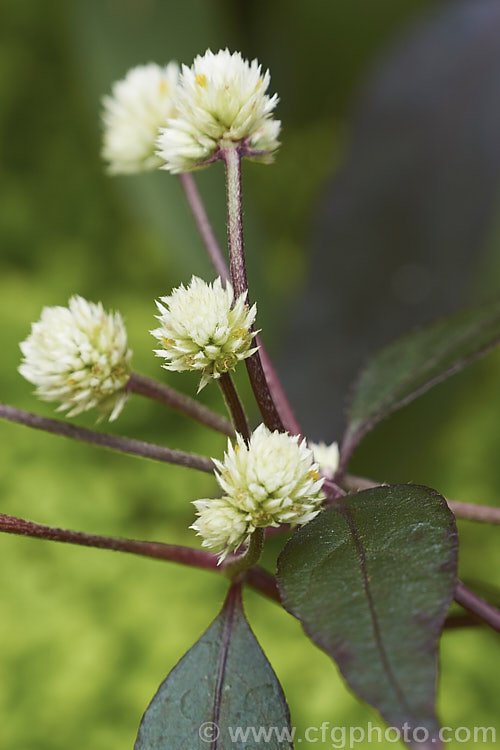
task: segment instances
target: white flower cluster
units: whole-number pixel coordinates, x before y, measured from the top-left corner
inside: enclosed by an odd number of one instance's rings
[[[256,316],[256,306],[249,307],[246,303],[246,293],[234,300],[233,288],[228,283],[224,289],[219,277],[210,285],[194,275],[187,289],[184,284],[173,290],[170,296],[161,297],[157,305],[160,313],[157,317],[161,326],[150,333],[161,343],[162,349],[155,350],[155,354],[165,360],[163,367],[171,371],[201,371],[200,391],[212,378],[217,379],[221,374],[233,369],[239,361],[252,355],[258,348],[251,348],[252,339],[257,333],[251,330]]]
[[[158,140],[158,154],[165,163],[164,168],[173,173],[180,173],[195,169],[211,159],[223,142],[244,143],[255,153],[255,157],[263,161],[272,161],[272,153],[279,145],[278,139],[281,123],[270,116],[278,101],[277,94],[271,97],[266,94],[270,81],[269,71],[262,73],[257,59],[250,62],[242,58],[239,52],[231,53],[226,49],[214,54],[210,49],[202,56],[196,57],[191,68],[183,65],[175,100],[177,113],[160,132]]]
[[[193,502],[198,512],[198,518],[192,527],[203,539],[202,546],[215,550],[224,550],[221,559],[247,541],[249,535],[259,527],[276,526],[283,523],[295,525],[306,523],[318,514],[323,497],[322,488],[324,480],[320,475],[311,450],[307,446],[304,439],[277,431],[271,432],[262,424],[252,433],[248,446],[239,434],[235,446],[228,442],[228,449],[222,462],[214,459],[217,480],[225,494],[222,498],[215,500],[204,499]]]
[[[197,520],[190,528],[194,529],[203,539],[202,546],[217,551],[224,550],[219,559],[221,563],[229,552],[238,549],[248,538],[250,533],[256,528],[248,523],[248,514],[243,512],[233,505],[226,497],[213,499],[203,499],[194,501],[198,516]]]
[[[269,71],[263,73],[257,59],[247,62],[238,51],[233,53],[226,49],[214,53],[210,50],[195,59],[191,67],[183,65],[181,75],[177,63],[173,62],[164,67],[152,63],[132,68],[124,78],[113,85],[111,95],[103,97],[104,140],[102,154],[112,174],[134,173],[161,167],[173,173],[181,173],[198,168],[209,162],[225,144],[243,144],[246,148],[245,154],[264,162],[270,162],[274,151],[278,148],[281,123],[271,116],[278,101],[277,95],[269,96],[266,92],[270,83]]]
[[[19,369],[20,374],[36,386],[36,393],[42,400],[62,402],[57,410],[69,410],[68,416],[73,416],[92,408],[98,409],[103,416],[109,415],[110,420],[116,419],[123,407],[128,395],[125,388],[130,375],[131,352],[127,345],[127,333],[120,313],[107,313],[100,303],[96,304],[74,295],[69,301],[68,307],[44,307],[40,320],[34,323],[30,335],[19,345],[24,357]]]
[[[318,464],[321,471],[328,479],[333,479],[337,471],[339,464],[339,449],[337,441],[329,445],[328,446],[325,442],[315,443],[310,442],[310,447],[313,452],[314,459]]]
[[[104,130],[102,156],[108,162],[109,173],[120,174],[134,173],[158,168],[163,162],[155,152],[157,138],[160,126],[165,125],[168,119],[175,115],[174,96],[179,74],[179,67],[174,61],[164,67],[152,63],[133,68],[127,73],[126,77],[113,85],[112,94],[103,98],[103,116]]]

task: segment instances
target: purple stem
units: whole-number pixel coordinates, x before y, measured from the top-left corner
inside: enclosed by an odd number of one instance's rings
[[[194,179],[190,173],[180,174],[180,180],[197,226],[208,254],[217,273],[221,277],[223,284],[231,279],[229,270],[226,261],[209,220]],[[262,342],[261,337],[257,335],[256,342],[260,346],[259,353],[262,366],[268,386],[284,427],[291,434],[301,434],[301,429],[270,358]]]
[[[16,423],[62,436],[129,454],[195,469],[209,473],[213,473],[214,467],[212,461],[208,458],[194,454],[188,453],[141,441],[99,432],[38,415],[8,405],[0,404],[0,418]]]
[[[224,566],[217,566],[217,556],[209,552],[182,546],[154,542],[126,539],[89,534],[42,525],[0,513],[0,531],[7,533],[82,546],[125,552],[162,560],[174,562],[192,567],[219,572],[224,572]],[[275,601],[281,602],[274,577],[262,568],[254,567],[247,571],[243,578],[252,587]]]
[[[178,175],[185,193],[186,198],[207,251],[218,275],[224,281],[230,280],[230,276],[226,262],[208,217],[203,203],[194,179],[190,172]]]
[[[241,179],[241,157],[237,147],[228,146],[222,153],[226,168],[227,208],[227,219],[231,277],[235,298],[245,293],[247,304],[251,304],[249,296],[244,252],[242,218]],[[271,430],[284,430],[284,426],[275,404],[263,369],[259,352],[257,352],[245,360],[247,369],[254,394],[265,424]]]
[[[153,399],[172,408],[225,435],[234,438],[234,429],[230,421],[196,401],[164,384],[137,373],[132,373],[127,384],[127,389],[131,392]]]
[[[248,442],[250,435],[247,419],[241,402],[229,372],[225,372],[219,377],[218,382],[220,387],[229,412],[233,420],[234,426],[237,432]]]
[[[227,223],[231,279],[236,298],[242,294],[247,294],[247,300],[249,304],[248,286],[244,248],[242,217],[241,163],[241,158],[237,147],[228,147],[223,153],[226,170],[227,216]]]
[[[477,616],[496,631],[500,633],[500,610],[492,605],[469,589],[459,579],[456,584],[455,597],[455,601],[468,611]]]
[[[475,504],[452,500],[447,500],[447,504],[456,516],[463,519],[494,524],[500,524],[500,507],[479,505]]]
[[[256,339],[256,344],[260,346],[259,353],[262,366],[268,386],[285,429],[292,435],[302,434],[302,430],[294,412],[282,386],[276,371],[268,354],[262,343],[261,337],[257,334]]]
[[[500,508],[493,506],[486,506],[477,504],[445,499],[449,508],[457,518],[494,524],[500,524]],[[343,477],[341,482],[344,488],[348,491],[360,491],[377,487],[384,484],[365,478],[347,474]]]

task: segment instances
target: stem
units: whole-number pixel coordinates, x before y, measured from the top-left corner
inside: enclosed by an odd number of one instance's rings
[[[235,297],[245,294],[247,303],[251,304],[249,296],[244,252],[242,218],[241,179],[241,158],[238,148],[233,144],[228,144],[222,153],[226,168],[227,212],[228,236],[231,276]],[[246,365],[253,391],[266,426],[271,430],[284,430],[284,426],[272,396],[263,368],[258,350],[255,354],[245,360]]]
[[[278,412],[269,388],[262,366],[259,350],[245,360],[247,370],[254,394],[264,422],[270,431],[277,430],[281,432],[285,431],[284,425]]]
[[[269,526],[265,528],[265,534],[266,538],[270,536],[273,536],[284,533],[287,533],[291,531],[293,527],[289,524],[284,523],[277,526]]]
[[[243,574],[243,581],[247,583],[253,588],[269,598],[281,604],[281,598],[276,581],[275,577],[267,571],[259,566],[254,566],[247,570],[245,574]]]
[[[461,581],[457,579],[454,600],[467,610],[478,617],[492,628],[500,632],[500,609],[493,606],[465,586]],[[448,500],[445,499],[450,509],[455,515],[459,516],[465,511],[463,517],[468,519],[493,523],[499,522],[497,513],[500,509]],[[376,487],[381,485],[369,479],[350,475],[346,475],[343,479],[342,483],[347,490],[351,491],[364,490]]]
[[[342,479],[344,475],[353,452],[360,440],[360,433],[358,432],[352,433],[348,430],[345,435],[340,446],[340,453],[339,464],[337,474]]]
[[[452,500],[445,498],[447,505],[457,518],[493,524],[500,524],[500,507],[488,506],[481,505]],[[345,475],[342,480],[343,487],[348,491],[360,491],[373,488],[379,486],[383,486],[383,483],[377,482],[367,478],[350,475]]]
[[[205,247],[218,275],[225,282],[229,280],[230,276],[225,259],[207,215],[206,211],[194,179],[190,172],[178,175],[186,197]]]
[[[471,627],[482,626],[485,624],[483,621],[472,615],[467,613],[450,615],[445,620],[443,628],[446,629],[455,629],[467,627]]]
[[[361,491],[383,485],[383,482],[376,482],[367,478],[346,474],[341,480],[342,487],[348,492],[354,492]]]
[[[322,489],[325,493],[328,503],[335,505],[339,499],[345,497],[346,492],[332,480],[328,478],[325,478]]]
[[[455,601],[468,611],[477,616],[496,631],[500,633],[500,610],[495,607],[469,589],[459,580],[457,580],[455,595]]]
[[[257,528],[250,537],[249,545],[244,553],[237,557],[227,562],[222,566],[225,575],[233,579],[240,574],[252,567],[259,561],[263,548],[265,535],[263,528]]]
[[[226,169],[227,213],[229,251],[231,276],[235,297],[248,292],[248,286],[244,250],[242,218],[241,167],[241,158],[237,147],[228,146],[223,153]]]
[[[179,176],[189,205],[208,254],[217,273],[221,278],[224,286],[231,277],[224,255],[216,238],[194,179],[190,172]],[[255,341],[260,347],[259,352],[262,366],[272,397],[285,429],[291,434],[301,434],[300,426],[269,356],[259,335]]]
[[[38,415],[8,405],[0,404],[0,418],[29,427],[42,430],[83,442],[92,444],[129,454],[195,469],[209,473],[213,472],[214,467],[212,461],[205,457],[172,449],[146,442],[99,432]]]
[[[132,373],[126,387],[130,392],[144,396],[164,404],[182,413],[215,430],[232,438],[234,437],[234,430],[232,425],[227,419],[187,396],[162,383],[157,382],[145,376],[136,373]]]
[[[255,339],[256,343],[259,347],[259,351],[260,359],[266,381],[274,403],[283,425],[286,431],[293,435],[302,434],[302,430],[290,403],[280,382],[279,377],[269,356],[262,342],[260,335],[257,335]]]
[[[130,553],[151,558],[174,562],[196,568],[221,572],[221,568],[218,564],[217,556],[209,552],[182,546],[161,543],[126,539],[89,534],[47,526],[3,514],[0,514],[0,530],[6,533],[77,545]],[[247,571],[243,580],[266,596],[279,602],[280,598],[274,577],[262,568],[255,567]]]
[[[496,524],[500,524],[500,507],[496,507],[479,505],[459,501],[447,500],[448,505],[455,515],[460,518],[475,521]]]
[[[241,435],[247,443],[250,437],[250,433],[245,413],[232,379],[230,373],[226,372],[220,375],[218,381],[228,409],[233,421],[236,431]]]

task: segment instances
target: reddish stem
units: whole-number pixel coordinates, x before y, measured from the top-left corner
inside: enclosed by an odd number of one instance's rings
[[[0,513],[0,530],[6,533],[77,545],[130,553],[151,558],[174,562],[192,567],[219,572],[223,572],[225,566],[217,566],[217,556],[207,551],[176,545],[171,545],[155,542],[126,539],[89,534],[47,526]],[[274,577],[262,568],[254,567],[247,571],[243,578],[248,584],[268,597],[281,602]],[[226,561],[231,562],[235,557],[228,557]]]
[[[455,597],[455,601],[468,611],[475,615],[495,630],[500,633],[500,610],[492,605],[469,589],[459,579],[456,584]]]
[[[209,473],[213,472],[214,467],[212,462],[209,458],[164,447],[146,442],[99,432],[38,415],[4,404],[0,404],[0,418],[36,429],[107,448],[120,452],[195,469]]]
[[[449,508],[457,518],[494,524],[500,524],[500,507],[488,506],[452,500],[445,498]],[[384,485],[380,482],[374,482],[373,480],[347,474],[342,478],[341,482],[344,488],[348,491],[360,491]]]
[[[234,439],[234,429],[230,421],[196,401],[164,384],[137,373],[132,373],[127,384],[127,389],[131,392],[153,399],[182,413],[215,430]]]
[[[248,291],[243,239],[241,181],[241,158],[238,148],[234,146],[228,146],[222,153],[226,168],[227,210],[228,235],[231,276],[235,297],[245,294],[247,303],[251,304]],[[245,360],[252,388],[264,422],[270,430],[277,430],[284,431],[284,426],[273,399],[262,365],[259,352],[257,352]]]
[[[226,262],[206,212],[205,208],[193,177],[190,173],[179,174],[179,178],[185,193],[186,198],[193,215],[196,224],[204,244],[217,273],[223,281],[228,281],[230,277]]]
[[[223,284],[231,279],[231,276],[226,261],[209,220],[202,200],[193,177],[190,173],[180,174],[180,180],[197,226],[208,254],[217,273],[221,277]],[[259,351],[261,363],[268,386],[284,427],[291,434],[301,434],[301,429],[293,410],[269,356],[262,342],[261,337],[257,335],[256,342],[260,347]],[[221,158],[220,154],[216,157]]]
[[[218,380],[228,410],[231,415],[236,431],[248,442],[250,435],[247,419],[241,402],[230,374],[227,372],[222,374]]]

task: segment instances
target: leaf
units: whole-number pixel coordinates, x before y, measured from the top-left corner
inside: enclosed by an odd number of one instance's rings
[[[356,385],[348,415],[348,425],[342,448],[342,462],[344,466],[355,447],[361,439],[372,427],[391,413],[405,405],[441,381],[459,371],[500,342],[500,302],[496,301],[491,304],[465,311],[433,323],[403,337],[379,352],[363,371]]]
[[[284,606],[301,621],[308,636],[335,660],[349,685],[359,696],[377,709],[389,724],[396,727],[426,727],[433,742],[428,747],[439,748],[437,720],[434,709],[438,637],[453,596],[456,578],[457,542],[454,518],[442,497],[434,490],[420,486],[400,485],[377,487],[346,498],[343,509],[329,508],[295,534],[281,553],[278,564],[278,579]]]
[[[337,437],[344,423],[341,405],[345,392],[367,357],[386,343],[424,323],[476,302],[498,286],[497,224],[500,181],[500,5],[499,0],[455,0],[451,2],[432,2],[432,10],[423,3],[398,3],[398,14],[411,9],[402,34],[384,32],[391,45],[382,48],[380,33],[377,39],[381,55],[374,55],[375,40],[369,43],[371,60],[351,99],[353,116],[347,124],[340,119],[340,131],[348,133],[341,152],[346,158],[335,170],[319,203],[308,255],[312,264],[303,293],[294,303],[280,346],[283,375],[288,394],[306,434],[312,433],[330,441]],[[333,62],[326,69],[334,78],[340,67]],[[340,8],[357,5],[352,3],[326,3]],[[297,342],[300,342],[300,368],[296,367]],[[348,78],[353,72],[343,61],[342,70]],[[380,24],[383,3],[375,3]],[[332,129],[331,140],[338,141],[338,130]],[[393,3],[390,25],[395,30]],[[341,17],[335,29],[344,28]],[[314,388],[303,387],[313,381]]]
[[[288,750],[292,748],[288,708],[279,682],[250,628],[244,614],[239,586],[232,586],[220,614],[204,634],[176,665],[162,684],[145,713],[140,726],[135,750],[259,750],[263,745],[271,750]],[[248,736],[236,734],[239,728]],[[261,733],[260,737],[253,734],[253,729]]]

